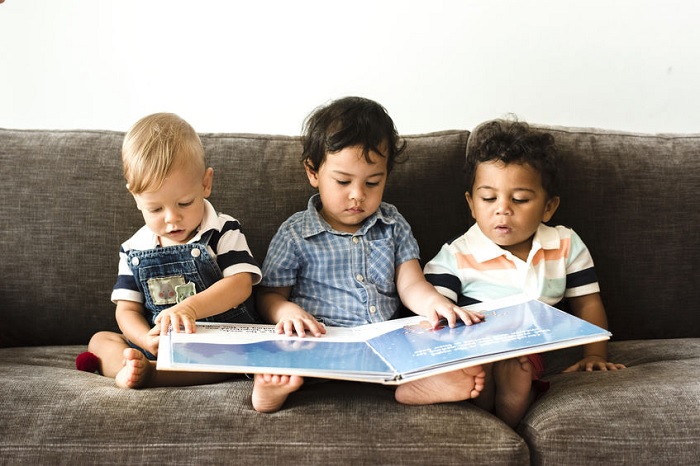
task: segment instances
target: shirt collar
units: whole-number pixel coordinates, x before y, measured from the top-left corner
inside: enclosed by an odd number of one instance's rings
[[[509,252],[499,246],[487,237],[475,223],[467,232],[466,237],[469,249],[474,258],[479,262],[485,262],[507,254]],[[532,253],[540,249],[558,249],[560,246],[560,238],[555,228],[548,227],[544,224],[540,224],[533,238]]]
[[[188,243],[192,243],[196,242],[200,240],[203,234],[211,230],[220,231],[220,226],[217,220],[218,216],[217,212],[209,201],[205,199],[204,202],[205,211],[203,219],[197,232],[194,236]]]
[[[188,244],[197,242],[201,240],[202,235],[208,231],[213,230],[220,231],[220,226],[217,220],[218,218],[218,214],[210,202],[205,199],[204,202],[205,211],[203,219],[197,232],[187,243]],[[150,243],[152,248],[160,247],[160,244],[158,240],[158,236],[145,225],[139,232],[144,235],[143,241]]]
[[[306,238],[325,232],[341,235],[355,235],[360,236],[365,234],[376,222],[380,220],[386,224],[396,223],[394,219],[385,215],[382,208],[383,203],[377,211],[365,220],[361,228],[355,233],[340,232],[332,228],[324,218],[320,214],[321,203],[320,194],[317,193],[311,196],[307,204],[307,214],[305,218],[302,235]]]

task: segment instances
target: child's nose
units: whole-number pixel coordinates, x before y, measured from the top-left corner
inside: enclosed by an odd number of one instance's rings
[[[165,222],[168,223],[174,223],[180,220],[180,215],[177,209],[166,209],[165,218]]]
[[[356,186],[351,190],[350,197],[352,199],[358,201],[363,201],[365,197],[364,192],[364,191],[361,186]]]
[[[511,204],[509,200],[501,200],[498,202],[496,214],[501,215],[511,215],[512,213],[512,208]]]

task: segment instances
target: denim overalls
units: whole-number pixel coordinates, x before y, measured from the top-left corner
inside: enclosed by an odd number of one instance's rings
[[[198,242],[145,250],[132,250],[128,255],[128,263],[137,285],[145,298],[146,318],[153,326],[155,317],[162,311],[174,305],[181,300],[193,294],[201,292],[224,276],[215,261],[207,251],[207,245],[212,235],[213,229],[204,234]],[[253,300],[250,296],[244,303],[221,314],[200,320],[210,322],[253,323],[260,322],[253,306]]]

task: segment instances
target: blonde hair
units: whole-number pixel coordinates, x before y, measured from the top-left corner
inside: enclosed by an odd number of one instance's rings
[[[136,122],[126,134],[122,147],[122,153],[123,173],[127,183],[127,187],[134,195],[159,188],[173,168],[181,168],[185,167],[204,172],[206,165],[203,146],[197,132],[184,120],[173,113],[156,113],[145,117]]]

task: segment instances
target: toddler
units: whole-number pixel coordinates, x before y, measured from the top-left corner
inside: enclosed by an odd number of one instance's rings
[[[206,166],[204,150],[198,135],[189,124],[174,114],[160,113],[141,118],[127,133],[122,148],[123,169],[127,186],[144,218],[145,225],[121,246],[117,281],[112,292],[112,299],[116,304],[116,319],[122,333],[99,332],[90,339],[88,350],[98,358],[100,373],[115,378],[117,386],[129,388],[202,384],[224,380],[227,374],[157,371],[154,363],[158,350],[159,336],[169,330],[194,332],[196,320],[223,322],[258,322],[251,298],[252,286],[260,281],[261,271],[250,252],[238,221],[228,215],[217,213],[207,199],[212,191],[213,169]]]
[[[272,240],[263,267],[263,280],[258,295],[258,308],[263,318],[276,324],[278,333],[320,336],[325,332],[324,325],[353,326],[384,321],[396,317],[402,301],[412,311],[428,317],[434,327],[442,317],[453,327],[459,318],[469,325],[482,321],[482,314],[463,310],[438,293],[425,279],[418,261],[418,246],[408,224],[395,207],[382,201],[385,184],[394,164],[404,149],[392,120],[382,106],[368,99],[348,96],[315,110],[305,122],[302,160],[309,182],[319,192],[310,198],[306,210],[295,214],[283,223]],[[421,404],[463,400],[476,397],[482,388],[484,374],[481,367],[472,367],[400,385],[395,392],[396,401],[409,404]],[[290,393],[300,388],[304,380],[297,376],[264,374],[255,376],[252,402],[256,411],[271,412],[280,409]]]
[[[592,259],[586,247],[573,230],[561,226],[551,227],[544,224],[550,220],[559,206],[558,182],[559,158],[551,135],[533,130],[524,122],[498,120],[483,125],[472,135],[467,156],[467,185],[466,198],[472,215],[476,222],[466,233],[442,247],[439,253],[425,267],[426,278],[444,295],[461,306],[523,293],[553,306],[565,297],[577,316],[603,328],[607,327],[607,320]],[[538,354],[485,365],[486,386],[474,404],[493,412],[511,427],[516,426],[536,395],[537,381],[543,370],[542,359]],[[566,370],[615,370],[625,367],[607,360],[607,342],[598,342],[584,346],[584,358]]]

